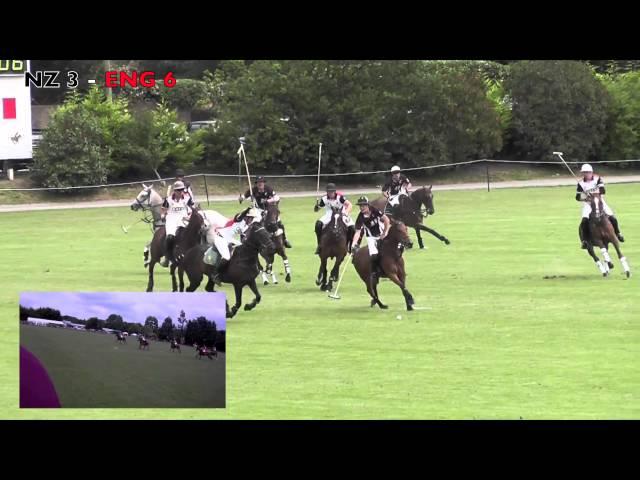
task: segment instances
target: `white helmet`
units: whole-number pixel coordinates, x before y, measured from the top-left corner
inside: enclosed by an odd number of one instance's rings
[[[591,165],[589,164],[583,164],[581,168],[581,172],[584,173],[593,173],[593,169]]]
[[[396,165],[391,168],[391,173],[393,173],[400,172],[401,170],[399,166]]]
[[[183,182],[181,181],[176,181],[173,185],[173,190],[184,190],[185,188],[185,186]]]
[[[260,218],[261,216],[260,212],[256,208],[252,208],[247,212],[246,216],[252,217],[255,218]]]

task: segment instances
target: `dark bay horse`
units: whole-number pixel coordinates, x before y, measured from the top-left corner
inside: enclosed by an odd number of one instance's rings
[[[316,282],[322,291],[331,291],[333,288],[333,282],[338,280],[340,267],[348,251],[347,244],[348,232],[348,228],[343,219],[342,208],[332,208],[332,221],[323,228],[320,239],[320,266]],[[327,264],[329,258],[335,258],[335,261],[329,279],[327,283]]]
[[[284,239],[283,234],[278,225],[278,220],[280,213],[278,202],[268,204],[262,223],[271,236],[271,238],[276,248],[275,253],[279,255],[283,260],[286,275],[285,280],[288,284],[291,280],[291,269],[284,244]],[[266,262],[266,269],[261,272],[264,286],[269,283],[268,276],[271,275],[274,284],[278,283],[277,277],[273,270],[274,254],[264,254],[262,255]]]
[[[631,274],[629,265],[625,257],[620,248],[619,241],[615,233],[614,228],[604,210],[604,206],[599,193],[590,194],[591,213],[589,219],[589,229],[590,237],[587,241],[587,251],[604,277],[609,275],[610,269],[614,269],[614,265],[611,259],[608,250],[609,245],[613,244],[624,270],[626,277],[629,278]],[[594,246],[599,247],[606,262],[602,263],[594,251]]]
[[[213,348],[209,348],[206,346],[197,347],[196,358],[200,359],[204,356],[212,360],[213,360],[215,356],[217,359],[217,349]]]
[[[178,287],[175,275],[177,265],[188,250],[201,242],[204,221],[197,208],[194,208],[186,227],[179,228],[176,234],[174,253],[176,258],[170,265],[170,272],[172,283],[172,291],[177,291]],[[154,281],[153,275],[155,266],[160,260],[160,258],[167,255],[165,226],[161,226],[154,234],[151,244],[150,252],[151,256],[149,267],[148,285],[146,291],[149,292],[153,291]]]
[[[178,344],[176,340],[172,340],[171,342],[170,349],[171,352],[174,352],[174,350],[177,350],[178,353],[181,353],[180,345]]]
[[[138,337],[139,343],[139,349],[148,350],[149,348],[149,343],[147,339],[140,337]]]
[[[380,243],[379,249],[380,257],[380,265],[385,277],[387,277],[401,289],[405,300],[407,310],[413,310],[414,299],[406,287],[405,283],[406,275],[404,261],[402,254],[404,249],[410,241],[407,228],[403,223],[392,219],[388,235]],[[371,281],[370,261],[369,257],[368,246],[365,246],[357,251],[353,257],[353,263],[360,277],[365,283],[367,287],[367,291],[371,297],[371,307],[377,304],[382,309],[389,308],[380,301],[377,290],[378,279]]]
[[[448,245],[450,244],[449,239],[423,224],[423,220],[426,216],[435,214],[433,199],[432,185],[428,187],[424,186],[413,191],[407,196],[402,195],[399,199],[399,204],[393,207],[389,216],[397,220],[402,222],[407,226],[415,229],[420,249],[424,248],[421,231],[426,231]],[[384,211],[387,204],[387,198],[381,197],[371,201],[372,205],[382,211]],[[408,244],[410,249],[411,243]],[[424,206],[424,213],[422,209]]]
[[[126,344],[126,336],[121,333],[116,333],[116,341],[120,343]]]
[[[255,222],[250,225],[243,244],[235,248],[229,262],[221,273],[220,280],[224,283],[229,283],[234,285],[236,303],[230,310],[227,301],[227,318],[232,318],[237,312],[241,305],[243,287],[248,286],[255,295],[255,299],[244,307],[246,311],[252,310],[262,300],[255,281],[259,273],[258,264],[258,256],[261,251],[268,255],[274,255],[276,248],[267,230],[259,223]],[[186,290],[193,293],[200,285],[205,274],[210,278],[204,290],[211,292],[215,290],[215,285],[211,278],[213,267],[204,262],[203,257],[208,246],[197,245],[189,250],[178,266],[178,271],[180,282],[180,291],[184,291],[183,275],[185,271],[190,283]]]

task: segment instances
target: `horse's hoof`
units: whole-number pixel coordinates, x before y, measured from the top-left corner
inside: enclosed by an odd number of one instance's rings
[[[266,279],[263,283],[264,286],[267,286],[269,283]]]
[[[609,262],[608,265],[610,269],[613,269],[614,268],[614,264],[611,262]]]
[[[273,282],[274,285],[277,285],[278,283],[277,279],[276,281],[275,279]]]
[[[407,304],[407,311],[413,311],[414,309],[412,305],[411,304]]]
[[[247,304],[244,306],[244,310],[247,311],[249,311],[253,309],[254,307],[255,309],[255,305]]]
[[[372,308],[376,305],[376,301],[375,300],[371,300],[370,305],[371,309]]]
[[[288,283],[292,282],[291,281],[291,275],[289,274],[287,274],[285,278],[285,281]]]
[[[320,281],[322,280],[316,279],[315,282],[317,286],[320,286],[322,282]]]
[[[626,278],[630,278],[631,274],[631,273],[632,272],[628,271],[624,273],[626,273]]]
[[[389,308],[388,306],[384,304],[381,304],[379,305],[381,309],[385,309],[385,310]]]
[[[423,246],[418,247],[422,250],[426,249],[425,248],[424,244]]]

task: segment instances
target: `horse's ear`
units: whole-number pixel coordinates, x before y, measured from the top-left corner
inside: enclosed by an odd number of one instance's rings
[[[142,186],[144,190],[148,190],[149,188],[148,186],[143,183],[142,182]]]

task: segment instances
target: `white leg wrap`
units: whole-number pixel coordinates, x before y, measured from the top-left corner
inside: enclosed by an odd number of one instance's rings
[[[629,272],[630,270],[630,268],[627,260],[626,257],[621,257],[620,260],[622,265],[625,272]]]
[[[605,274],[607,273],[606,267],[604,263],[602,261],[598,260],[596,263],[597,266],[600,272],[600,273]]]
[[[603,247],[602,249],[601,247],[601,251],[605,261],[607,262],[611,262],[611,258],[607,249]]]
[[[262,270],[261,274],[263,282],[263,283],[266,282],[268,283],[268,278],[267,274],[263,271]]]
[[[283,261],[285,268],[285,272],[288,274],[292,273],[291,272],[291,267],[290,267],[288,259]]]

